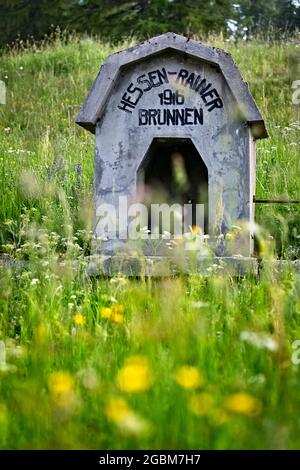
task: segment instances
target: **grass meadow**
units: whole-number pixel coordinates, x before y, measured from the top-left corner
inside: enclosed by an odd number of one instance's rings
[[[114,46],[91,39],[72,38],[66,41],[59,35],[50,43],[4,51],[0,58],[0,78],[7,86],[7,103],[0,106],[0,430],[0,449],[291,449],[300,447],[300,351],[300,292],[300,276],[291,263],[300,256],[300,205],[259,205],[256,210],[256,220],[261,229],[259,242],[263,268],[259,277],[232,278],[221,270],[208,277],[197,274],[158,279],[150,278],[131,279],[120,276],[110,278],[88,277],[86,270],[93,229],[93,136],[75,125],[74,119],[103,61],[111,52],[130,46],[130,41]],[[270,138],[257,143],[257,198],[299,198],[300,161],[299,157],[300,107],[292,104],[292,82],[300,78],[299,37],[282,41],[256,40],[235,43],[212,37],[204,41],[229,51],[239,67],[266,121]],[[271,263],[276,257],[289,260],[280,271]]]

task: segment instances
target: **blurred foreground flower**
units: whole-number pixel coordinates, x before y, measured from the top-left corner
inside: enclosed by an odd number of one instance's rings
[[[81,314],[76,314],[75,316],[74,314],[73,320],[75,325],[79,326],[83,326],[84,325],[86,321],[85,317]]]
[[[188,405],[189,409],[195,414],[199,416],[201,416],[208,415],[212,410],[214,405],[214,401],[212,396],[210,394],[206,393],[198,393],[193,395],[192,395],[189,400]]]
[[[132,356],[127,359],[122,369],[120,369],[117,375],[117,384],[120,390],[127,392],[141,392],[146,390],[150,388],[153,383],[153,378],[152,374],[147,358],[140,356]]]
[[[77,375],[77,377],[81,382],[84,387],[89,390],[92,390],[98,387],[99,383],[98,377],[97,373],[95,369],[91,367],[87,367],[89,368],[79,370],[76,375]]]
[[[112,307],[112,313],[119,314],[123,314],[125,310],[124,306],[121,304],[117,304]]]
[[[106,405],[105,411],[107,418],[113,422],[117,423],[121,421],[125,418],[132,412],[127,402],[124,398],[120,397],[114,397],[110,398]]]
[[[115,304],[117,305],[113,305],[111,309],[112,311],[111,319],[116,323],[120,323],[119,324],[123,323],[124,319],[124,315],[123,315],[125,310],[124,306],[121,304]]]
[[[249,416],[256,416],[261,412],[262,406],[261,402],[253,396],[246,393],[240,392],[242,393],[237,393],[230,396],[225,400],[225,408],[229,411],[233,413],[241,414]]]
[[[124,322],[124,318],[123,314],[115,313],[113,313],[111,317],[111,318],[115,323],[122,324]]]
[[[120,324],[123,323],[124,319],[124,315],[125,307],[121,304],[117,304],[110,307],[105,307],[101,308],[100,313],[100,314],[102,318],[110,319],[116,323]]]
[[[112,314],[112,309],[108,307],[103,307],[102,309],[101,307],[100,314],[102,318],[110,318]]]
[[[204,382],[202,375],[200,373],[196,367],[190,366],[184,366],[180,368],[179,368],[177,372],[175,377],[175,381],[182,387],[186,389],[195,389],[202,386]]]
[[[149,425],[147,421],[134,412],[130,407],[125,399],[121,397],[113,397],[108,400],[105,409],[105,413],[108,419],[118,426],[123,432],[136,435],[144,434],[149,429]]]
[[[201,227],[197,226],[198,225],[194,225],[190,227],[191,233],[195,234],[199,234],[203,232],[202,231]]]
[[[261,349],[267,349],[273,352],[275,352],[278,348],[278,344],[273,338],[268,335],[264,333],[257,333],[249,331],[242,331],[240,334],[240,339],[243,341],[248,343]]]
[[[55,372],[50,375],[48,383],[49,383],[49,389],[52,397],[55,402],[58,406],[68,407],[74,403],[75,396],[74,391],[74,381],[71,375],[67,372],[59,371],[60,372]]]

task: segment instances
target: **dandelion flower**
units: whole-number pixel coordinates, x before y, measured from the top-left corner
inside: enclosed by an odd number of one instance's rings
[[[128,416],[131,412],[131,410],[127,402],[124,398],[120,397],[111,397],[108,401],[105,408],[105,413],[109,420],[116,423],[120,422],[122,420]]]
[[[111,397],[108,401],[105,408],[105,413],[108,419],[114,423],[120,428],[122,432],[130,434],[137,435],[144,434],[148,430],[149,426],[147,421],[135,413],[130,407],[125,399],[121,397]]]
[[[181,366],[183,367],[179,368],[176,374],[175,379],[177,383],[177,384],[186,389],[195,389],[202,386],[204,381],[202,376],[196,367],[190,366]]]
[[[103,307],[102,309],[101,307],[100,314],[102,318],[110,318],[112,315],[112,309],[108,307]]]
[[[77,313],[79,314],[74,315],[73,320],[75,325],[79,326],[83,326],[84,325],[86,321],[85,317],[81,314]]]
[[[125,310],[125,307],[121,304],[117,304],[112,307],[112,312],[116,314],[123,314]]]
[[[225,402],[225,408],[229,411],[233,413],[241,414],[250,416],[254,416],[259,414],[261,410],[262,406],[260,401],[251,395],[246,393],[241,392],[232,395],[227,398]]]
[[[193,225],[191,228],[191,232],[194,234],[198,234],[202,233],[202,229],[198,226],[197,225]]]
[[[126,392],[141,392],[146,390],[150,388],[153,382],[152,373],[148,361],[145,357],[141,356],[132,356],[126,360],[125,364],[122,369],[120,369],[117,375],[117,384],[120,390]]]
[[[53,399],[57,405],[66,407],[70,405],[74,402],[74,381],[71,375],[67,372],[60,371],[51,374],[48,381],[49,385],[49,389]]]
[[[116,323],[118,324],[122,324],[124,322],[124,318],[123,314],[117,313],[112,313],[111,319]]]
[[[109,318],[116,323],[120,324],[123,323],[124,319],[123,314],[125,309],[123,305],[121,304],[117,304],[110,307],[105,307],[101,308],[100,313],[101,317],[104,318]]]
[[[69,373],[60,371],[51,374],[49,380],[49,386],[51,393],[56,394],[62,394],[68,392],[72,390],[74,384],[72,376]]]

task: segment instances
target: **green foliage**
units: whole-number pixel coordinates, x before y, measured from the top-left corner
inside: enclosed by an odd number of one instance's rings
[[[289,265],[281,275],[266,269],[257,280],[248,277],[238,282],[225,275],[216,275],[206,278],[196,275],[185,278],[137,281],[116,277],[109,280],[88,278],[85,273],[86,261],[75,253],[71,242],[65,257],[59,258],[55,249],[58,238],[37,229],[38,244],[30,239],[22,250],[31,250],[28,265],[0,266],[0,393],[0,448],[5,449],[154,449],[270,449],[299,449],[299,421],[294,411],[300,406],[299,389],[299,366],[291,364],[292,344],[300,335],[300,279]],[[112,315],[113,310],[120,312],[117,320]]]
[[[62,30],[97,36],[103,39],[118,41],[125,37],[134,36],[140,38],[147,38],[168,31],[190,35],[204,35],[208,33],[219,32],[230,35],[229,22],[235,22],[236,30],[235,34],[244,36],[271,31],[293,31],[300,28],[300,7],[292,0],[242,0],[238,1],[228,0],[111,0],[57,0],[53,1],[45,0],[40,1],[32,0],[2,0],[0,7],[0,47],[17,39],[23,41],[33,36],[35,40],[41,40],[58,26]]]
[[[300,17],[299,15],[300,9],[293,0],[271,0],[267,1],[261,0],[240,0],[236,5],[236,18],[239,33],[247,37],[257,33],[270,31],[277,32],[282,35],[283,32],[289,33],[289,32],[300,29]]]
[[[19,38],[22,40],[32,37],[38,39],[42,39],[44,35],[49,34],[53,26],[60,25],[63,29],[69,21],[69,13],[70,9],[74,3],[74,0],[56,0],[52,1],[46,0],[2,0],[0,4],[0,45],[4,45],[12,42]]]

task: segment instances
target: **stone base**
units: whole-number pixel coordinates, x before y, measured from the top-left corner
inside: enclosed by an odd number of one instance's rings
[[[147,277],[151,276],[155,277],[174,276],[178,274],[200,274],[206,276],[217,274],[223,274],[235,277],[240,277],[247,274],[258,275],[258,262],[256,258],[239,256],[223,257],[209,257],[187,258],[176,259],[171,257],[151,256],[145,256],[140,258],[132,256],[125,257],[114,255],[110,256],[106,255],[94,255],[89,258],[89,263],[87,269],[88,274],[92,276],[102,275],[105,276],[111,276],[122,275],[132,277]]]

